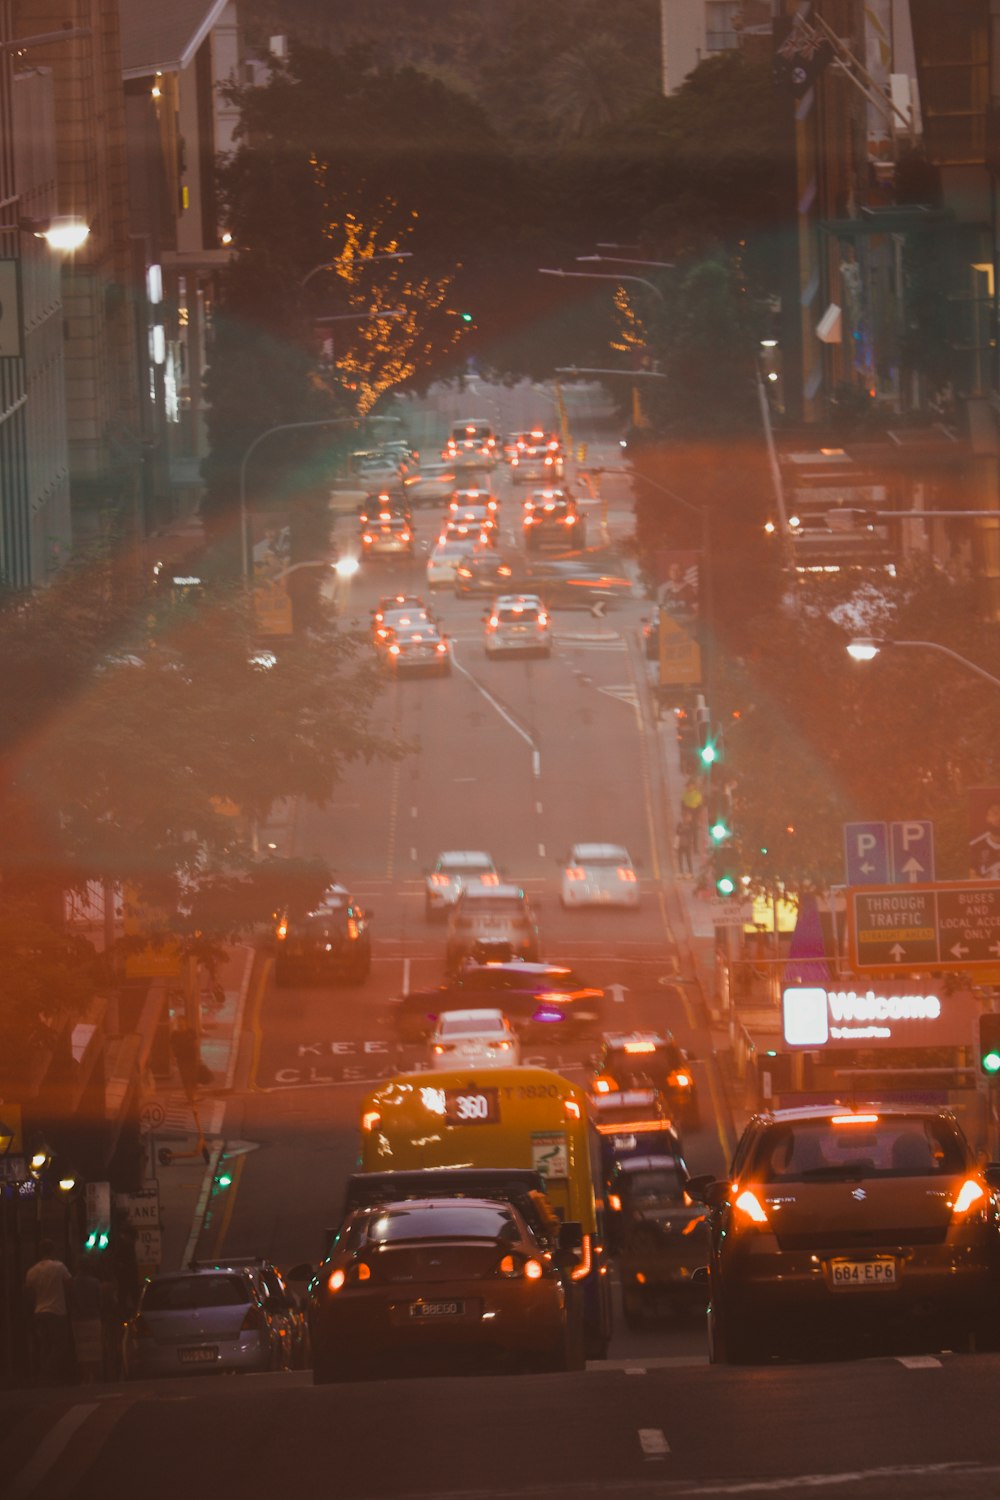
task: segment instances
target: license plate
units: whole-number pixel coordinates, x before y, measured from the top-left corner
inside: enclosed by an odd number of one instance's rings
[[[420,1318],[425,1319],[451,1317],[456,1317],[464,1315],[465,1305],[463,1301],[452,1300],[448,1301],[428,1301],[411,1304],[409,1310],[411,1318]]]
[[[216,1362],[218,1358],[218,1348],[214,1346],[202,1346],[200,1347],[184,1348],[179,1351],[180,1361],[186,1363]]]
[[[830,1262],[831,1277],[834,1288],[854,1289],[866,1287],[876,1288],[897,1285],[896,1259],[889,1257],[883,1257],[870,1260],[860,1261],[837,1259]]]

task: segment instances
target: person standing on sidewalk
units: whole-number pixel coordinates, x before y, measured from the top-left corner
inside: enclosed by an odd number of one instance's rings
[[[37,1373],[39,1384],[59,1384],[70,1378],[70,1345],[67,1288],[71,1279],[69,1270],[63,1262],[54,1258],[54,1245],[50,1239],[42,1239],[38,1246],[38,1258],[25,1275],[25,1289],[31,1304]]]
[[[691,844],[692,852],[696,853],[700,852],[700,825],[704,799],[696,781],[693,777],[688,779],[681,795],[681,817],[690,825],[692,842]]]
[[[78,1375],[84,1383],[93,1383],[102,1378],[104,1371],[103,1329],[101,1299],[102,1293],[101,1284],[92,1257],[84,1256],[70,1281],[68,1297],[73,1347]]]
[[[693,879],[693,870],[692,855],[694,851],[694,827],[691,819],[686,817],[682,816],[676,825],[674,845],[677,856],[677,874],[680,879]]]

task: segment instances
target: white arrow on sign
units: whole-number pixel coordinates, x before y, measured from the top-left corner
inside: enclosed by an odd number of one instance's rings
[[[920,874],[924,872],[924,866],[914,857],[912,857],[903,865],[901,873],[906,876],[911,883],[916,883],[919,879]]]
[[[615,1003],[623,1003],[627,992],[627,988],[618,982],[607,987]]]
[[[898,962],[905,956],[905,948],[897,942],[889,950],[891,956]]]
[[[955,957],[959,958],[963,957],[969,952],[969,948],[960,942],[959,942],[951,947],[950,951]]]
[[[876,867],[870,863],[866,862],[859,867],[863,873],[871,873]]]

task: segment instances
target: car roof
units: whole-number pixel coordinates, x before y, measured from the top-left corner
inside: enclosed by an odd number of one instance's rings
[[[622,1158],[615,1163],[615,1169],[618,1174],[627,1174],[643,1171],[669,1169],[680,1170],[683,1160],[675,1153],[670,1154],[660,1153],[655,1155],[643,1156],[631,1156]]]
[[[607,1109],[651,1105],[657,1102],[660,1097],[657,1090],[650,1088],[619,1091],[594,1096],[592,1102],[599,1111]]]
[[[486,852],[479,850],[454,850],[440,852],[436,859],[438,864],[444,861],[457,867],[484,864],[493,865],[492,857]]]
[[[511,594],[498,596],[494,602],[496,608],[505,608],[528,607],[545,608],[541,599],[537,594]]]
[[[393,1198],[387,1197],[383,1202],[360,1206],[352,1210],[352,1214],[362,1214],[366,1216],[398,1210],[411,1211],[416,1209],[454,1208],[456,1206],[493,1209],[508,1213],[516,1208],[509,1200],[474,1197],[467,1197],[463,1195]]]
[[[521,887],[513,884],[500,884],[489,886],[470,886],[465,888],[460,898],[462,902],[472,901],[483,902],[502,900],[525,900],[525,893]]]
[[[944,1106],[916,1101],[901,1101],[884,1102],[876,1100],[853,1102],[849,1104],[833,1101],[824,1105],[816,1104],[759,1112],[753,1117],[751,1122],[776,1123],[815,1120],[827,1120],[833,1115],[861,1115],[872,1113],[888,1117],[917,1115],[945,1117],[952,1120],[957,1120],[953,1111]]]
[[[466,1022],[472,1020],[481,1021],[485,1024],[488,1021],[502,1024],[505,1019],[503,1011],[496,1007],[483,1008],[461,1009],[449,1010],[442,1013],[438,1023],[439,1027],[446,1021],[458,1020]]]
[[[588,859],[611,858],[619,858],[629,859],[628,851],[622,846],[611,844],[577,844],[572,846],[572,855],[577,862],[585,864]]]
[[[622,1049],[631,1043],[651,1043],[658,1047],[669,1045],[674,1041],[671,1033],[637,1032],[627,1033],[605,1033],[602,1037],[602,1041],[606,1048]]]

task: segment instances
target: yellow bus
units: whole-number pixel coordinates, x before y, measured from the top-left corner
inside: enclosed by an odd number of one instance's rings
[[[575,1289],[585,1332],[586,1357],[605,1358],[611,1329],[611,1304],[604,1234],[604,1208],[600,1139],[590,1117],[586,1092],[553,1071],[532,1066],[468,1071],[436,1071],[396,1075],[368,1095],[362,1105],[360,1166],[363,1172],[414,1170],[446,1167],[530,1169],[541,1174],[547,1199],[561,1221],[581,1224],[582,1246],[579,1261],[568,1274],[569,1290]]]

